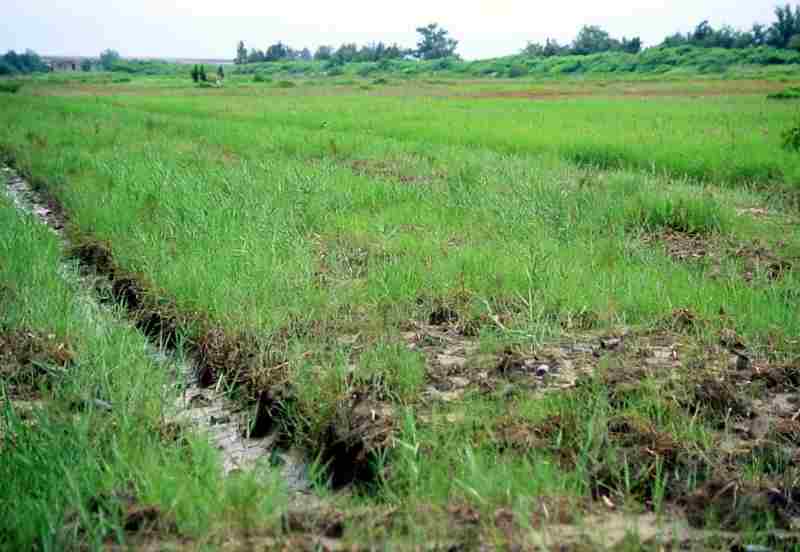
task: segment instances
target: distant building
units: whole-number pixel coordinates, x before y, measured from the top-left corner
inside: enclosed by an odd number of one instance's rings
[[[45,61],[53,72],[75,72],[81,70],[81,58],[45,58]]]

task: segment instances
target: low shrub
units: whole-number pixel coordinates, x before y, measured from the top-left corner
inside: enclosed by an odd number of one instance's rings
[[[282,80],[278,82],[274,85],[278,88],[285,88],[283,89],[293,88],[297,86],[294,82],[286,80]]]
[[[800,100],[800,87],[790,87],[780,92],[769,94],[766,98],[773,100]]]
[[[800,152],[800,119],[798,119],[793,126],[785,130],[782,134],[782,144],[785,149],[795,152]]]
[[[524,76],[528,74],[528,69],[524,65],[520,64],[513,64],[508,71],[508,76],[511,78],[519,78]]]
[[[6,93],[15,94],[21,89],[22,85],[17,82],[5,81],[7,82],[0,82],[0,93]]]

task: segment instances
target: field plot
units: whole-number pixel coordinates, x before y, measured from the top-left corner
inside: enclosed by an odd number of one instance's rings
[[[800,523],[800,397],[799,156],[781,148],[781,135],[797,112],[794,103],[767,101],[774,83],[747,82],[730,95],[716,82],[589,85],[580,95],[572,83],[545,101],[535,87],[396,85],[377,88],[305,86],[254,89],[243,85],[207,91],[146,87],[37,86],[0,103],[0,154],[64,210],[71,247],[63,254],[95,272],[129,324],[124,331],[194,360],[199,380],[241,404],[241,430],[251,436],[276,435],[276,447],[303,454],[314,493],[299,498],[275,483],[275,466],[260,468],[268,477],[221,478],[201,434],[180,426],[176,431],[204,454],[174,454],[175,486],[197,494],[198,513],[168,491],[145,493],[146,503],[171,520],[162,542],[343,547],[351,545],[461,547],[499,546],[639,549],[669,544],[706,549],[751,544],[790,548]],[[52,504],[44,494],[30,500],[43,522],[19,537],[21,542],[45,542],[44,527],[58,528],[70,499],[90,512],[94,493],[111,493],[125,480],[137,490],[154,488],[152,466],[177,445],[157,442],[159,415],[151,415],[149,432],[125,413],[113,414],[137,430],[90,418],[108,436],[133,434],[131,448],[108,445],[117,459],[94,467],[92,487]],[[167,374],[133,355],[101,379],[137,414],[136,397],[147,396],[157,412]],[[86,332],[53,316],[70,309],[46,303],[39,318],[0,317],[0,370],[19,370],[9,340],[19,331],[41,331],[67,343]],[[0,265],[0,300],[16,302],[69,294]],[[58,249],[47,239],[6,250],[3,258],[53,273],[58,265]],[[133,542],[116,521],[91,525],[95,541],[75,529],[74,542]],[[5,245],[19,239],[17,215],[7,206],[2,232]],[[0,450],[4,466],[23,466],[14,446]],[[33,449],[44,438],[36,425],[24,432]],[[86,355],[107,347],[84,341]],[[225,511],[223,526],[203,522]],[[102,448],[89,431],[84,446]],[[9,472],[18,489],[31,484]],[[56,463],[52,473],[74,473]]]

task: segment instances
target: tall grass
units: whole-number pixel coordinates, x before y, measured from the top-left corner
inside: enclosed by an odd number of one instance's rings
[[[123,530],[127,497],[133,495],[140,506],[157,506],[166,525],[175,524],[181,535],[205,539],[212,530],[219,530],[216,520],[221,516],[255,515],[262,527],[271,528],[275,509],[285,503],[283,490],[252,481],[248,485],[260,494],[252,504],[238,506],[227,496],[229,485],[222,480],[219,459],[204,437],[186,429],[174,439],[163,425],[175,399],[172,375],[148,356],[144,338],[120,320],[90,303],[75,281],[67,284],[60,268],[61,258],[58,240],[31,218],[23,217],[4,199],[0,200],[1,255],[4,261],[0,267],[0,332],[48,334],[74,351],[74,359],[63,375],[51,375],[34,403],[22,402],[7,393],[6,382],[0,382],[0,506],[0,541],[4,548],[53,550],[75,547],[100,548],[108,538],[124,543],[129,537]],[[176,538],[167,532],[162,538]]]

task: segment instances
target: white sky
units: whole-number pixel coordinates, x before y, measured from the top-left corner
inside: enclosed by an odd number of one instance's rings
[[[747,29],[754,22],[772,23],[775,0],[574,0],[562,2],[555,0],[410,0],[386,3],[362,0],[299,0],[293,1],[241,0],[0,0],[0,51],[32,49],[43,55],[96,55],[105,48],[117,49],[124,56],[233,58],[237,41],[244,40],[247,46],[263,49],[279,40],[296,48],[348,42],[364,43],[381,40],[412,47],[416,44],[416,27],[435,21],[446,27],[459,42],[458,53],[468,59],[514,54],[530,40],[543,42],[548,35],[564,43],[570,41],[582,24],[599,24],[616,37],[640,35],[646,44],[654,44],[675,31],[686,32],[706,18],[715,26],[725,23]]]

